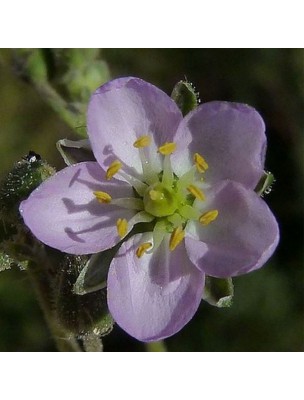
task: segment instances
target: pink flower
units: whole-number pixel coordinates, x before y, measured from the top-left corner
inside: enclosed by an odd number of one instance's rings
[[[89,104],[87,122],[90,142],[97,162],[84,162],[65,168],[46,181],[21,203],[20,210],[26,224],[37,238],[46,244],[67,253],[78,254],[92,254],[111,248],[122,240],[121,245],[111,264],[107,280],[109,309],[116,322],[129,334],[142,341],[160,340],[177,332],[191,319],[199,306],[204,288],[205,274],[216,277],[230,277],[246,273],[262,267],[277,247],[279,233],[277,222],[266,203],[253,191],[263,173],[266,142],[264,121],[254,109],[246,105],[224,102],[213,102],[202,104],[184,118],[173,100],[158,88],[137,78],[128,77],[114,80],[99,88],[93,95]],[[142,230],[124,240],[133,227],[139,224]]]

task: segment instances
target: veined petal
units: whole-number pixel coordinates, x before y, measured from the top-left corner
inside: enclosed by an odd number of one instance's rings
[[[123,182],[114,179],[110,182],[105,180],[105,173],[96,162],[84,162],[65,168],[39,186],[20,206],[20,211],[25,223],[39,240],[52,247],[71,254],[86,254],[95,253],[109,248],[116,244],[120,239],[117,233],[116,222],[118,218],[130,219],[137,211],[122,209],[112,204],[102,204],[98,202],[93,191],[103,191],[110,194],[112,198],[133,196],[133,191],[131,187]]]
[[[182,172],[181,167],[193,165],[193,156],[196,152],[203,156],[209,167],[204,176],[207,183],[215,183],[222,180],[228,179],[240,182],[248,188],[254,189],[263,172],[266,147],[265,125],[262,118],[254,108],[243,104],[216,101],[203,104],[186,116],[179,126],[176,135],[176,141],[183,140],[190,150],[191,158],[188,154],[177,153],[172,155],[172,164],[174,170],[179,176]]]
[[[195,221],[187,225],[188,236],[185,240],[187,252],[192,262],[203,272],[211,276],[223,278],[243,274],[259,268],[267,261],[274,251],[278,243],[279,237],[279,230],[277,222],[267,205],[255,192],[248,190],[241,184],[230,181],[224,181],[213,188],[209,194],[209,202],[210,208],[218,210],[218,217],[208,225],[204,226]]]
[[[174,251],[170,252],[168,238],[164,239],[162,245],[152,254],[145,254],[139,258],[134,254],[140,244],[152,238],[146,235],[135,235],[122,245],[117,255],[113,260],[108,274],[108,303],[111,314],[118,324],[128,333],[139,340],[148,342],[161,339],[172,335],[179,331],[193,316],[199,306],[204,286],[204,275],[193,266],[186,253],[184,243],[180,244]]]
[[[156,167],[160,170],[160,156],[157,152],[157,148],[166,142],[171,141],[182,118],[182,114],[172,99],[158,88],[138,78],[128,77],[114,80],[100,87],[92,96],[88,108],[87,121],[89,137],[96,159],[105,170],[113,161],[118,159],[124,165],[125,171],[133,175],[142,173],[142,165],[138,149],[132,145],[143,135],[151,135],[153,139],[150,146],[143,148],[148,160],[152,160]]]

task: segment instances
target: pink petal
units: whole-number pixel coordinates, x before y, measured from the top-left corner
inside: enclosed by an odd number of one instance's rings
[[[175,334],[192,318],[200,303],[204,285],[204,275],[195,268],[189,260],[183,242],[171,253],[168,248],[168,238],[164,240],[162,245],[153,254],[145,254],[139,259],[135,254],[136,249],[140,243],[147,240],[141,235],[136,235],[122,245],[119,252],[112,262],[108,277],[108,303],[111,314],[118,324],[128,333],[139,340],[147,342],[161,339]]]
[[[126,166],[125,171],[134,174],[142,172],[141,162],[138,150],[132,145],[140,136],[147,135],[153,136],[156,146],[152,143],[151,147],[145,150],[159,170],[160,168],[159,156],[157,152],[157,147],[168,141],[171,141],[182,118],[182,114],[171,98],[158,88],[138,78],[127,77],[114,80],[100,87],[92,96],[89,104],[87,120],[89,136],[96,159],[105,170],[114,160],[118,159]]]
[[[105,173],[96,162],[84,162],[65,168],[39,186],[20,206],[20,211],[25,223],[38,239],[49,246],[71,254],[87,254],[99,252],[115,245],[120,239],[117,234],[116,223],[118,218],[130,218],[134,215],[133,211],[118,208],[109,204],[100,204],[92,193],[99,190],[107,192],[114,198],[133,196],[133,190],[129,185],[114,179],[109,182],[104,179]]]
[[[205,226],[195,222],[190,223],[187,227],[190,236],[186,238],[186,248],[190,259],[202,272],[215,277],[229,277],[243,274],[259,268],[267,261],[274,251],[278,243],[279,237],[279,229],[275,218],[265,202],[254,192],[246,189],[240,184],[229,180],[217,185],[213,190],[206,206],[207,209],[217,209],[219,213],[216,220]]]
[[[265,128],[264,122],[256,110],[249,106],[242,104],[223,102],[209,102],[202,105],[187,115],[180,125],[176,134],[176,142],[183,141],[189,148],[191,158],[186,154],[173,154],[172,161],[175,172],[179,175],[183,173],[186,164],[189,169],[193,162],[193,154],[197,152],[203,156],[209,165],[209,168],[204,175],[207,183],[214,183],[226,179],[230,179],[242,183],[249,188],[254,189],[262,174],[264,166],[264,161],[266,145]]]

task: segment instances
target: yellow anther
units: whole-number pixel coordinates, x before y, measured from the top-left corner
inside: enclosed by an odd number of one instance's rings
[[[176,143],[172,142],[167,142],[158,148],[158,152],[162,154],[163,155],[169,155],[173,153],[176,149]]]
[[[110,203],[112,199],[112,198],[108,193],[101,191],[94,191],[93,193],[98,201],[98,202],[103,203]]]
[[[163,200],[165,196],[164,197],[164,193],[160,192],[161,191],[153,190],[153,189],[149,191],[149,195],[151,199],[151,200],[156,201]]]
[[[206,161],[199,153],[195,153],[193,159],[194,157],[194,162],[197,169],[200,173],[201,173],[205,172],[208,168],[209,167]]]
[[[200,216],[199,221],[201,224],[206,225],[210,224],[213,221],[217,218],[218,214],[218,210],[211,210],[207,212],[206,212]]]
[[[194,185],[189,185],[187,188],[188,191],[197,199],[203,201],[205,200],[205,194],[202,192],[203,191],[196,186]]]
[[[141,258],[147,250],[151,248],[152,247],[152,243],[148,242],[142,244],[137,248],[136,252],[136,256],[139,258]]]
[[[136,148],[141,148],[149,146],[151,143],[151,137],[147,135],[146,135],[139,137],[133,144],[133,146]]]
[[[120,238],[122,238],[127,234],[128,228],[128,223],[126,219],[123,219],[119,218],[116,223],[117,231]]]
[[[180,226],[176,228],[172,232],[169,243],[169,247],[170,251],[173,251],[182,240],[184,239],[185,233],[181,226]]]
[[[115,160],[114,163],[113,161],[107,170],[106,173],[106,179],[109,180],[121,169],[122,165],[120,161],[119,160]]]

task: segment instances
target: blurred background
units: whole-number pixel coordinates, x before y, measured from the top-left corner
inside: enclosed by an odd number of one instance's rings
[[[268,145],[266,168],[275,175],[276,181],[272,191],[264,198],[278,219],[281,232],[281,240],[277,251],[265,267],[256,272],[234,279],[235,293],[232,307],[224,309],[212,307],[203,301],[193,320],[179,333],[165,341],[168,351],[304,351],[304,340],[303,207],[303,166],[304,143],[303,139],[304,81],[304,53],[302,49],[106,49],[93,51],[92,62],[85,70],[86,90],[77,88],[77,72],[81,62],[81,49],[74,58],[74,69],[68,72],[65,62],[70,61],[68,50],[44,49],[29,61],[30,54],[25,50],[0,50],[0,178],[9,172],[15,162],[32,150],[40,154],[59,170],[65,166],[55,147],[56,140],[63,138],[75,139],[85,130],[84,111],[88,95],[94,88],[111,78],[130,75],[140,77],[158,86],[169,94],[176,82],[186,77],[199,91],[201,101],[223,100],[247,103],[256,108],[263,116],[267,129]],[[7,270],[0,273],[0,351],[56,351],[26,273],[15,270]],[[113,332],[103,340],[105,351],[145,351],[144,346],[115,326]],[[50,87],[55,88],[62,99],[71,105],[73,117],[56,107],[56,96]],[[46,88],[42,83],[46,77],[50,85]],[[72,106],[69,102],[72,97],[78,99]],[[42,57],[44,67],[39,67]]]

